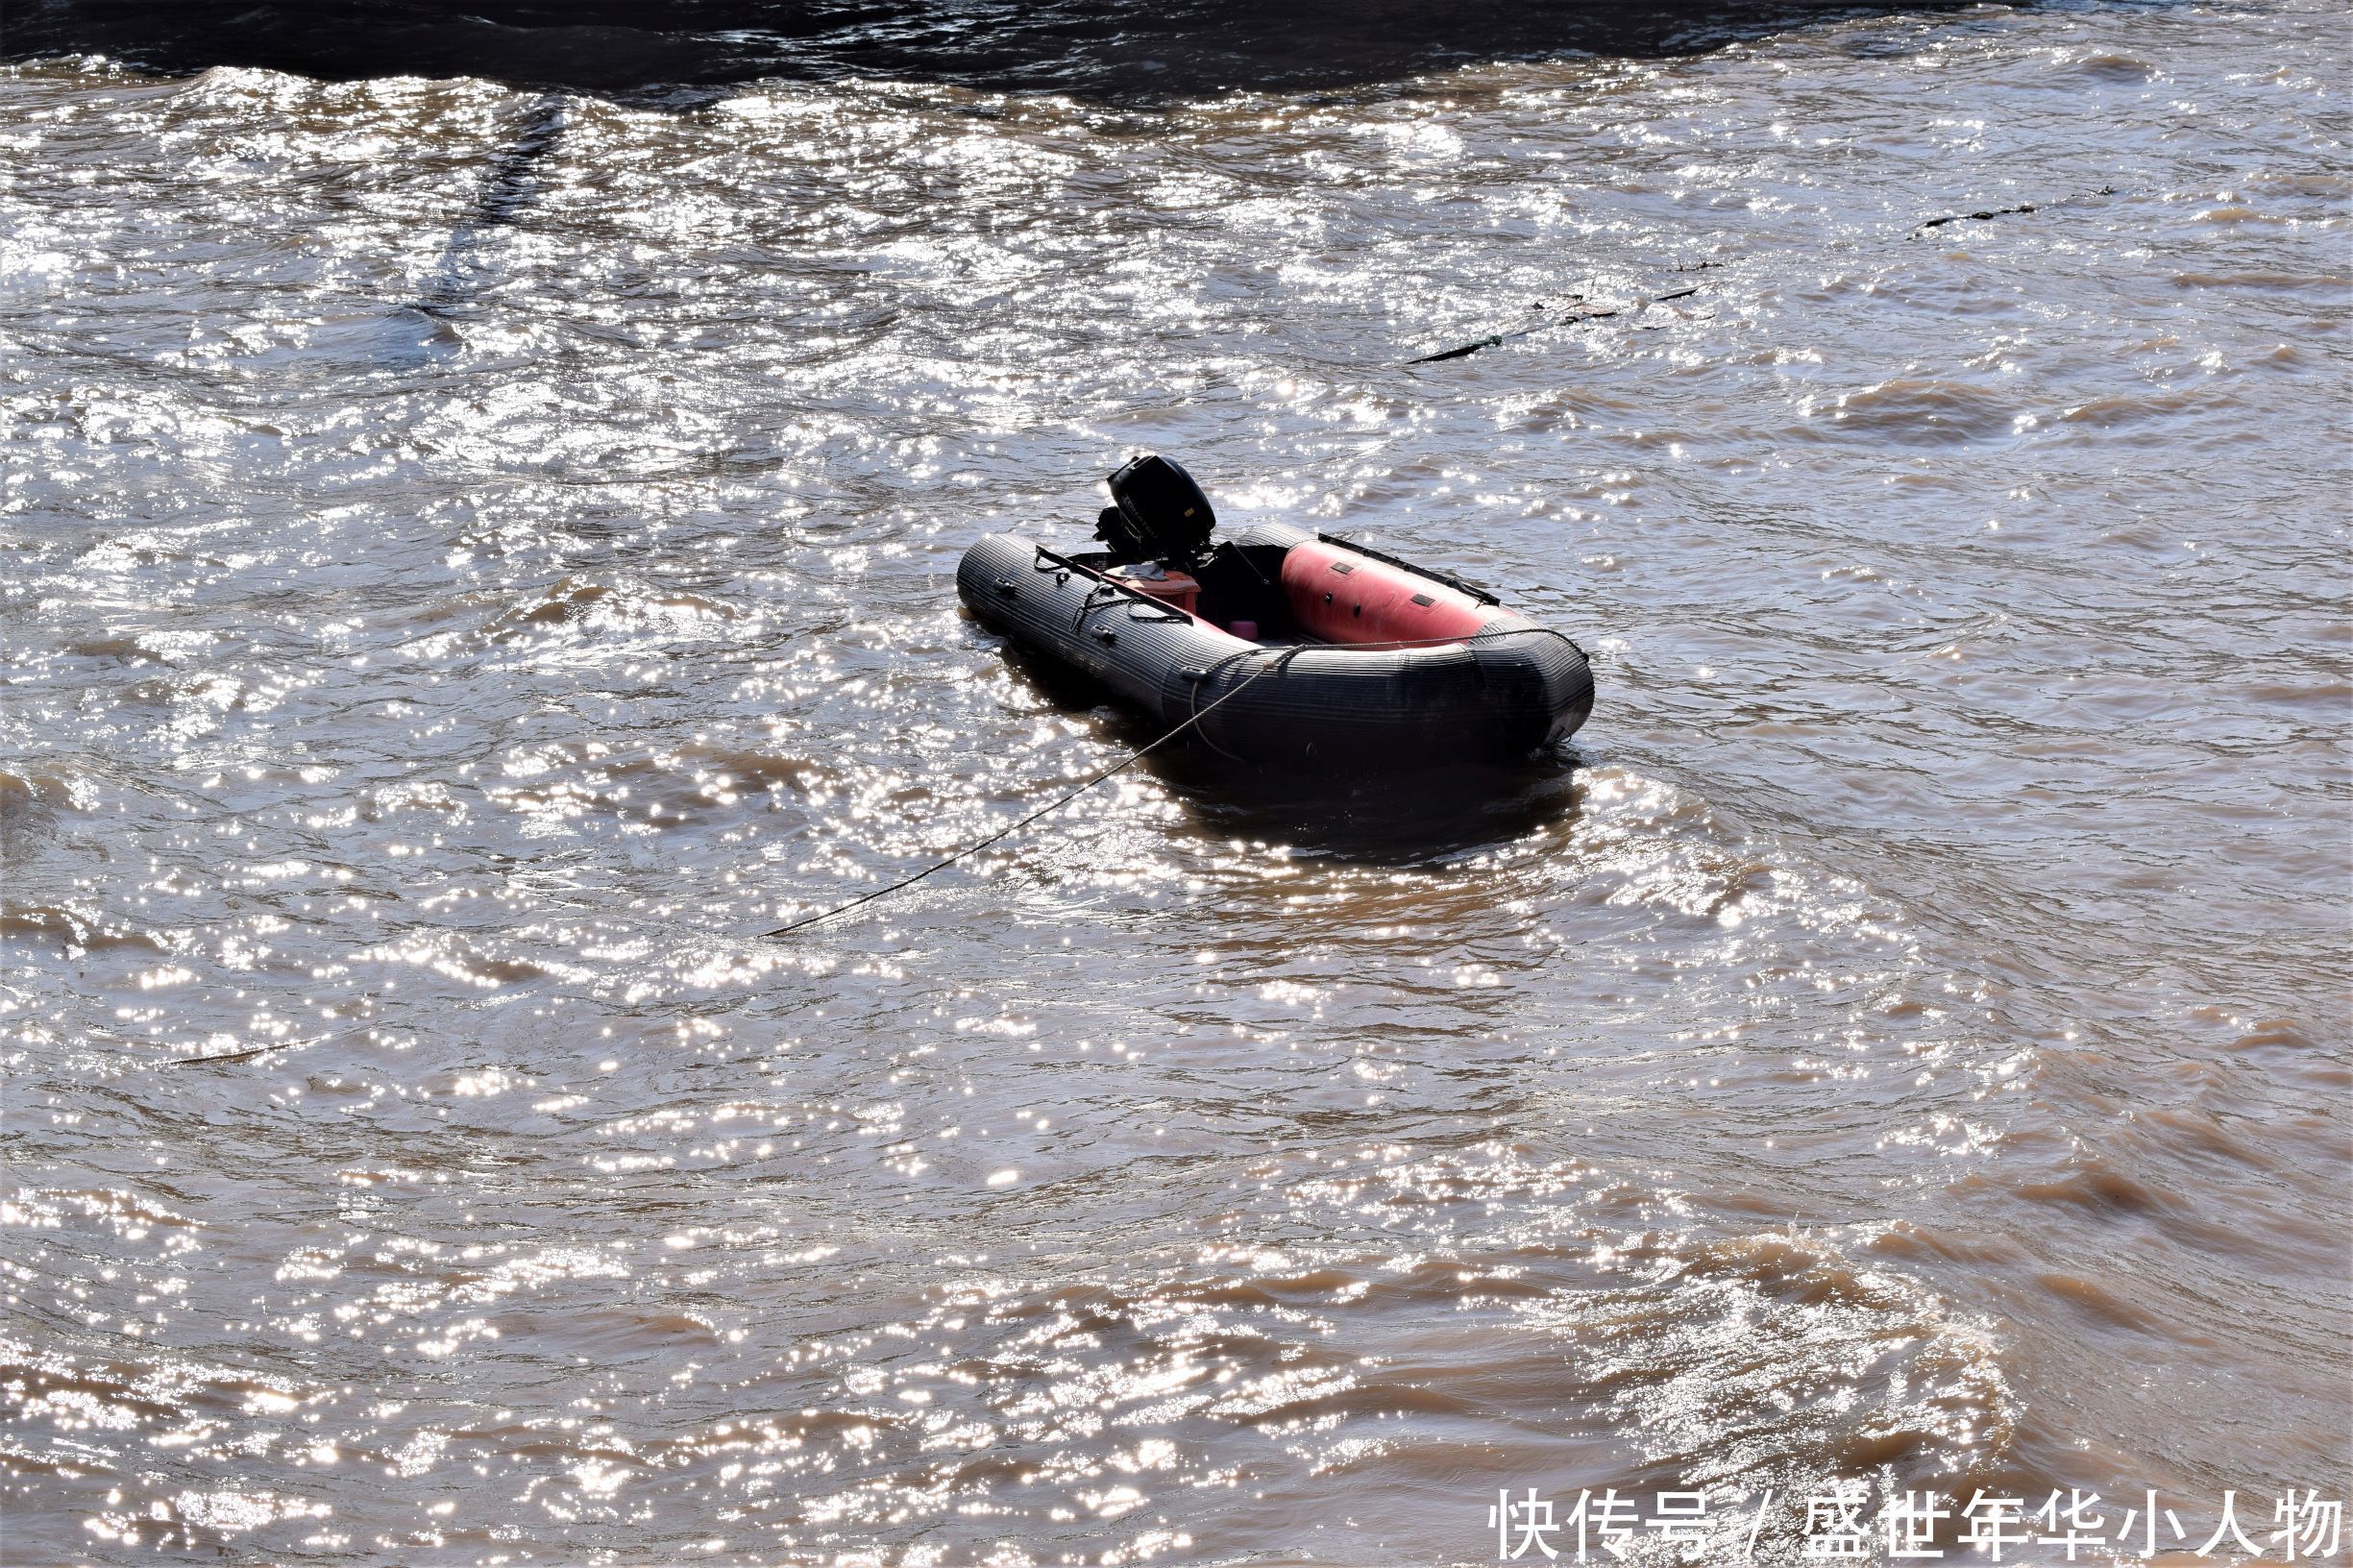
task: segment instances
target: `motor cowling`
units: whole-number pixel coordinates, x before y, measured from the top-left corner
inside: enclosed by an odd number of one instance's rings
[[[1147,453],[1133,458],[1109,476],[1108,486],[1115,504],[1101,512],[1095,535],[1118,562],[1168,561],[1184,567],[1197,563],[1205,555],[1216,521],[1207,496],[1181,464]]]

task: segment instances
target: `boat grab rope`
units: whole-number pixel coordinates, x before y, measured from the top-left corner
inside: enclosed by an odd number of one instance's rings
[[[763,940],[782,938],[902,891],[994,845],[1058,810],[1202,722],[1264,676],[1284,669],[1298,655],[1327,645],[1304,644],[1283,649],[1205,706],[1199,703],[1200,688],[1213,682],[1230,665],[1255,652],[1274,651],[1251,647],[1226,656],[1198,678],[1193,687],[1193,708],[1182,722],[1096,772],[1041,808],[903,878],[832,907],[763,933]],[[1558,638],[1583,656],[1582,648],[1554,627],[1528,625],[1451,637],[1342,646],[1351,652],[1463,645],[1516,636],[1547,635]],[[1212,747],[1232,760],[1237,759],[1211,741]]]

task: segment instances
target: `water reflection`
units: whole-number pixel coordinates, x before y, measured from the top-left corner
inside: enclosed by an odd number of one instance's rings
[[[514,0],[451,5],[423,0],[352,0],[305,6],[190,0],[163,8],[129,0],[52,0],[10,20],[8,59],[101,52],[171,73],[244,64],[336,80],[390,75],[467,76],[683,106],[707,101],[717,86],[763,78],[826,80],[862,76],[1136,102],[1237,90],[1323,90],[1405,77],[1462,63],[1588,52],[1622,56],[1691,54],[1823,16],[1823,7],[1801,0],[1643,0],[1623,4],[1528,5],[1517,0],[1179,0],[1144,7],[1091,0],[690,0],[661,8],[657,24],[645,5],[614,0],[561,6]],[[1840,11],[1879,9],[1866,0]]]
[[[1203,832],[1284,845],[1294,852],[1369,868],[1404,868],[1434,865],[1535,837],[1573,833],[1578,814],[1577,757],[1573,749],[1548,750],[1516,767],[1457,766],[1425,770],[1407,775],[1349,779],[1238,768],[1199,747],[1165,764],[1163,773],[1185,787]]]
[[[559,144],[567,116],[562,97],[549,94],[530,106],[519,119],[511,137],[484,175],[481,187],[466,216],[453,230],[441,257],[429,274],[411,309],[435,316],[465,301],[477,289],[484,262],[479,255],[490,233],[517,222],[538,190],[537,167]]]

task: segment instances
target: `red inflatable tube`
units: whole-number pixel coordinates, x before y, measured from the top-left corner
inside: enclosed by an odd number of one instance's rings
[[[1297,622],[1310,636],[1334,644],[1425,643],[1473,635],[1504,612],[1438,583],[1316,538],[1294,546],[1284,558],[1281,582]]]

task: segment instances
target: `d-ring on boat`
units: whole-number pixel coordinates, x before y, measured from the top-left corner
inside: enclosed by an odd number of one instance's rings
[[[1575,731],[1589,715],[1595,696],[1586,654],[1565,635],[1507,610],[1487,591],[1343,538],[1258,524],[1213,543],[1214,515],[1205,495],[1178,463],[1146,453],[1115,471],[1095,535],[1107,549],[1066,556],[1013,533],[987,534],[965,551],[957,576],[960,600],[981,624],[1097,681],[1125,702],[1172,727],[1189,720],[1208,746],[1235,760],[1264,766],[1401,769],[1521,757]]]

